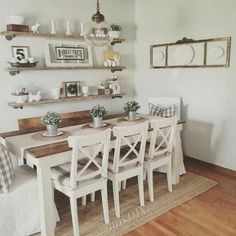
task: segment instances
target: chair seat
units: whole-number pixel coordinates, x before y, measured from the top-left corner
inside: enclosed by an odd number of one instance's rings
[[[154,156],[152,160],[152,161],[156,162],[154,161],[159,161],[165,159],[171,155],[164,154],[162,155]],[[151,158],[150,160],[147,153],[145,153],[145,156],[144,161],[146,161],[151,160]]]
[[[67,163],[53,168],[51,169],[52,179],[55,183],[62,185],[69,188],[70,186],[70,177],[71,163]],[[86,186],[90,184],[95,182],[95,180],[99,181],[101,178],[101,176],[97,176],[99,177],[95,177],[88,180],[80,181],[78,186],[81,187]],[[91,165],[84,173],[84,174],[88,174],[93,173],[96,169],[96,167],[91,164]],[[84,159],[83,159],[79,161],[77,167],[78,165],[77,172],[79,172],[83,167],[84,166],[80,164]]]
[[[109,156],[108,163],[108,172],[113,172],[113,164],[114,154],[111,152]],[[133,168],[137,166],[135,162],[134,164],[131,164],[125,167],[121,167],[119,168],[119,172],[124,172]],[[97,156],[96,161],[100,164],[102,164],[102,158],[98,157]],[[127,161],[132,159],[132,154],[129,156],[131,157],[127,157]]]

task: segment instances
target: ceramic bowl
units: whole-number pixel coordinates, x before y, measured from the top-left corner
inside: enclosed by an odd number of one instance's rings
[[[25,20],[25,18],[26,17],[22,16],[10,15],[12,16],[8,16],[7,19],[7,24],[12,24],[23,25]]]

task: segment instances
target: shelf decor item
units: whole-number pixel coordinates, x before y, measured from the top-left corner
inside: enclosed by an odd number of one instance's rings
[[[90,115],[92,116],[93,120],[93,126],[94,128],[98,128],[103,126],[103,118],[107,113],[107,112],[104,106],[103,106],[99,104],[95,106],[90,110]]]
[[[137,118],[137,111],[140,107],[138,103],[139,102],[134,101],[130,101],[126,103],[125,104],[125,105],[123,109],[128,113],[128,120],[136,120]]]
[[[25,21],[25,17],[23,16],[12,15],[8,16],[6,20],[7,22],[7,24],[22,25],[23,25]]]
[[[27,46],[14,46],[10,47],[12,48],[12,55],[14,59],[15,57],[16,61],[17,62],[27,63],[29,61],[27,60],[29,57],[29,47]]]
[[[6,29],[7,31],[20,32],[29,32],[29,26],[27,25],[10,24],[7,24]]]
[[[54,19],[51,19],[51,27],[50,34],[52,35],[56,35],[55,24]]]
[[[63,82],[63,96],[66,97],[75,97],[80,95],[79,91],[80,87],[80,82],[78,81],[71,81],[67,82]]]
[[[192,39],[184,38],[173,43],[169,43],[153,45],[150,46],[150,68],[153,69],[176,68],[210,68],[215,67],[224,68],[230,66],[231,44],[231,37],[227,37],[223,38],[213,38],[196,40]]]
[[[109,32],[110,37],[114,39],[121,37],[120,36],[121,30],[121,26],[117,24],[111,24],[110,26],[112,30],[112,31]]]
[[[71,31],[70,22],[68,21],[66,21],[66,34],[67,36],[71,36],[72,35]]]
[[[31,28],[31,31],[34,33],[39,33],[39,29],[40,25],[39,23],[35,23]]]
[[[105,46],[111,43],[112,39],[109,34],[110,30],[111,32],[111,27],[105,21],[105,17],[100,12],[100,7],[99,0],[97,0],[97,9],[96,13],[92,16],[92,20],[89,24],[88,22],[86,29],[85,27],[85,39],[91,43],[93,45],[98,47],[101,46]]]
[[[48,137],[49,136],[56,136],[58,132],[57,133],[58,125],[61,121],[61,117],[59,113],[55,112],[48,112],[43,116],[41,117],[41,121],[46,127]]]
[[[93,66],[92,55],[91,46],[87,45],[87,44],[82,42],[78,43],[74,42],[69,43],[65,42],[49,42],[45,44],[44,45],[44,51],[46,66],[49,67],[91,67]]]
[[[12,92],[13,97],[14,95],[16,99],[15,102],[18,104],[22,104],[26,102],[28,102],[29,96],[29,95],[28,91],[24,88],[20,88],[18,89],[14,89],[13,94]]]

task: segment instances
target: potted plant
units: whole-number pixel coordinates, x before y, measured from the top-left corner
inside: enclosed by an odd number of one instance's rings
[[[92,108],[90,111],[90,115],[92,116],[93,120],[93,126],[96,128],[101,127],[103,124],[103,118],[107,113],[106,109],[102,106],[101,105],[97,105],[93,107]]]
[[[116,24],[111,24],[110,26],[112,30],[112,31],[109,32],[110,37],[113,38],[119,38],[120,36],[121,29],[122,29],[120,25]]]
[[[55,112],[48,112],[43,116],[41,117],[41,121],[46,127],[47,131],[47,135],[49,136],[53,136],[57,135],[57,133],[58,123],[61,122],[61,118],[59,113]]]
[[[128,119],[130,120],[134,120],[138,117],[135,115],[137,115],[136,111],[141,107],[139,106],[138,102],[134,101],[130,101],[126,103],[125,104],[125,105],[123,109],[128,113]]]

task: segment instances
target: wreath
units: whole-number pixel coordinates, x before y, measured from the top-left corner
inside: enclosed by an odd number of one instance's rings
[[[69,84],[67,87],[67,92],[73,95],[77,95],[78,91],[78,87],[76,83],[72,83],[74,84]]]

